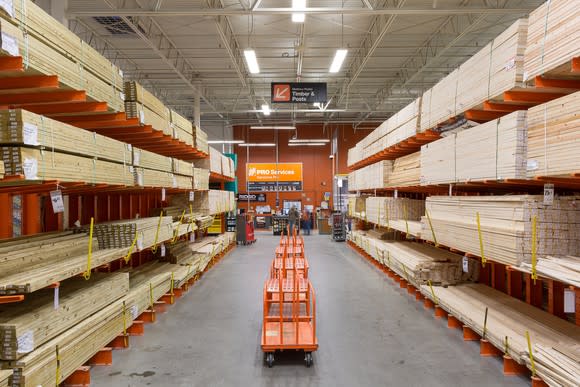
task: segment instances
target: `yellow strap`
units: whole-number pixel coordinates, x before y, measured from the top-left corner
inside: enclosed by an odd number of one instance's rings
[[[433,300],[437,306],[439,304],[438,299],[435,293],[432,285],[431,280],[428,280],[428,284],[430,288],[432,294]]]
[[[532,256],[531,258],[532,262],[532,270],[531,277],[535,285],[538,278],[537,269],[537,216],[533,216],[532,221],[532,238],[531,242],[532,246],[531,245],[532,252],[531,250]]]
[[[163,210],[161,210],[158,222],[158,224],[155,236],[154,244],[151,249],[152,253],[156,253],[157,249],[157,245],[159,234],[161,223],[163,216]],[[135,241],[136,243],[136,240]]]
[[[531,341],[529,333],[529,331],[526,331],[526,336],[529,354],[530,361],[531,365],[532,377],[534,377],[536,376],[536,372],[535,363],[533,355]]]
[[[480,215],[478,211],[476,214],[476,219],[478,232],[480,248],[480,252],[482,263],[482,267],[485,267],[486,262],[486,258],[485,258],[483,241],[481,228],[480,221]]]
[[[60,346],[56,345],[55,354],[56,352],[56,386],[59,386],[61,383],[61,358],[60,354],[59,347]]]
[[[124,259],[125,263],[129,263],[132,254],[137,242],[138,238],[138,234],[136,233],[133,241],[129,249],[128,253],[125,257]]]
[[[178,237],[179,231],[179,229],[183,221],[184,216],[185,214],[185,210],[183,210],[180,219],[176,228],[174,231],[174,235],[172,240],[171,243],[174,244]]]
[[[87,258],[87,268],[83,275],[83,276],[85,280],[89,280],[91,276],[91,272],[92,268],[91,266],[92,256],[93,232],[94,228],[94,219],[95,218],[91,217],[90,226],[89,238],[89,242]]]
[[[407,273],[406,267],[403,263],[402,266],[406,280],[408,281],[406,282],[409,282],[408,271]]]
[[[435,245],[438,246],[438,244],[434,230],[430,216],[430,215],[427,209],[426,212],[426,214],[431,231]]]

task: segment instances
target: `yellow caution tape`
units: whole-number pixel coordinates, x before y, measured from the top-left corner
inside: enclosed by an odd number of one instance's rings
[[[137,242],[138,238],[138,235],[137,232],[132,243],[129,249],[128,253],[124,258],[125,263],[129,263],[130,259]]]
[[[480,248],[480,252],[482,263],[482,267],[485,267],[486,262],[486,258],[485,258],[483,241],[481,228],[480,221],[480,215],[478,211],[476,214],[476,219],[478,232]]]
[[[176,228],[174,231],[174,235],[172,240],[171,242],[173,245],[176,241],[179,235],[179,229],[183,221],[184,216],[185,214],[185,210],[183,210],[180,219]]]
[[[536,372],[535,363],[533,355],[531,341],[529,333],[529,331],[526,331],[526,336],[529,354],[530,361],[531,365],[532,377],[534,377],[536,376]]]
[[[535,285],[538,278],[537,269],[537,216],[533,216],[532,221],[532,238],[531,242],[532,246],[531,245],[532,252],[531,250],[532,258],[531,256],[532,270],[531,277]]]
[[[83,275],[83,276],[85,280],[89,280],[91,276],[91,272],[92,268],[91,266],[92,256],[93,232],[94,226],[94,219],[95,218],[91,217],[90,225],[89,238],[89,242],[87,258],[87,268]]]
[[[151,249],[152,253],[156,253],[157,249],[157,245],[159,234],[161,223],[163,215],[163,210],[162,210],[159,217],[158,224],[155,236],[154,244]]]
[[[55,351],[56,357],[56,377],[55,375],[56,382],[56,386],[59,386],[61,383],[61,358],[60,354],[59,347],[57,344],[56,347]]]
[[[431,280],[428,280],[428,284],[430,288],[432,295],[434,303],[437,305],[439,304],[438,299],[435,293],[432,285]]]
[[[426,210],[426,214],[431,231],[435,245],[438,246],[437,238],[436,237],[432,223],[428,210]]]

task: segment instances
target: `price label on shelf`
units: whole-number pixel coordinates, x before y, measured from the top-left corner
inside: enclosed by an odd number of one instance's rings
[[[164,188],[162,188],[161,195],[161,200],[162,202],[166,201],[166,189]]]
[[[554,199],[554,184],[545,184],[544,187],[544,205],[553,205]]]
[[[398,198],[398,191],[396,188],[394,191],[394,197],[395,199]]]
[[[195,195],[194,191],[190,191],[189,194],[189,201],[192,202],[194,201],[194,193]]]
[[[161,257],[165,257],[166,255],[166,248],[163,242],[161,245]]]
[[[464,256],[462,260],[463,270],[465,273],[469,272],[469,258],[468,260],[467,256]]]
[[[575,313],[576,311],[575,304],[575,291],[574,291],[570,289],[565,289],[564,294],[564,313]]]
[[[57,191],[52,191],[50,192],[51,202],[54,214],[55,213],[63,213],[65,210],[63,198],[61,190],[55,190]]]

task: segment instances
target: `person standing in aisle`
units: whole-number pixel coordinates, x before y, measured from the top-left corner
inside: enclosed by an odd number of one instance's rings
[[[305,210],[303,218],[305,233],[305,235],[310,235],[311,227],[311,215],[309,211]]]
[[[295,206],[292,206],[288,214],[288,218],[289,228],[290,235],[293,235],[293,232],[296,225],[297,221],[299,221],[300,215]]]

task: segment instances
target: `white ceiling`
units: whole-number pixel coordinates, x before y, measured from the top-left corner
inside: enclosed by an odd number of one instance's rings
[[[439,80],[496,36],[515,20],[541,4],[543,0],[307,0],[308,10],[305,24],[291,23],[291,0],[263,0],[252,12],[253,0],[69,0],[67,13],[73,30],[124,69],[126,75],[148,86],[170,106],[192,117],[194,88],[202,89],[202,126],[303,121],[336,122],[381,122]],[[326,112],[304,112],[314,106],[295,105],[293,113],[291,105],[274,105],[272,116],[265,117],[257,111],[264,102],[269,103],[270,81],[327,81],[329,98],[333,97]],[[350,51],[339,74],[329,74],[328,69],[337,48],[346,47]],[[248,46],[256,50],[261,73],[249,75],[242,53]],[[108,29],[94,17],[119,16]]]

